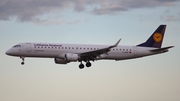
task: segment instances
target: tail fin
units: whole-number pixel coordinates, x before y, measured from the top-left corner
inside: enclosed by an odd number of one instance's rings
[[[155,31],[149,38],[147,41],[136,46],[148,47],[161,48],[161,47],[163,40],[164,34],[166,27],[166,25],[160,25]]]

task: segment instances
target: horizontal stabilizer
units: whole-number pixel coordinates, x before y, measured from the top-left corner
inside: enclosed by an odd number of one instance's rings
[[[169,48],[173,48],[175,46],[168,46],[170,47],[165,47],[157,49],[151,50],[149,51],[154,52],[164,52],[168,51]]]

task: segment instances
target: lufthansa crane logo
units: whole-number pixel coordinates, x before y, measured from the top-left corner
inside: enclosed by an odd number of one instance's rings
[[[162,40],[162,35],[159,33],[155,33],[153,36],[154,41],[157,42],[161,42]]]

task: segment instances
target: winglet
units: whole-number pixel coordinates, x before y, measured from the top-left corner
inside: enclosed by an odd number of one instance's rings
[[[108,48],[110,48],[117,47],[119,43],[121,40],[120,38],[116,43],[116,44],[113,45]]]

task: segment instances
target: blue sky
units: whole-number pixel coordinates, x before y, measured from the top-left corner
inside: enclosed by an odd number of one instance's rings
[[[126,101],[153,101],[167,101],[171,100],[176,101],[180,100],[179,94],[180,94],[180,72],[179,53],[180,49],[179,45],[180,31],[180,2],[177,0],[125,0],[90,0],[52,0],[48,1],[40,0],[0,0],[0,36],[0,46],[1,44],[0,57],[1,61],[0,66],[0,101],[37,101],[41,100],[48,101],[52,100],[57,101],[61,100],[66,101],[93,101],[111,101],[109,100],[117,101],[121,100]],[[163,46],[175,46],[168,53],[147,57],[132,60],[118,61],[97,61],[93,63],[91,68],[85,68],[81,71],[78,67],[79,63],[71,63],[67,65],[59,65],[55,64],[53,59],[48,59],[26,58],[24,67],[20,65],[21,60],[16,57],[5,56],[5,51],[7,50],[17,43],[26,42],[40,42],[63,43],[101,44],[106,44],[110,45],[115,43],[120,38],[122,39],[119,45],[136,45],[145,41],[160,24],[166,24],[167,26],[163,44]]]

